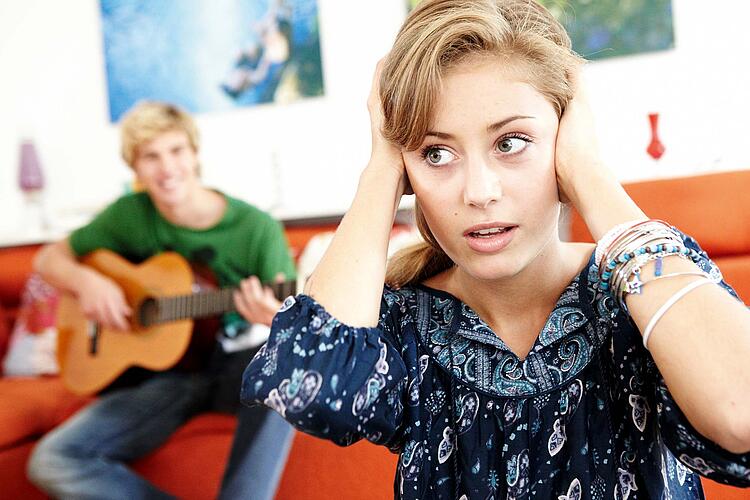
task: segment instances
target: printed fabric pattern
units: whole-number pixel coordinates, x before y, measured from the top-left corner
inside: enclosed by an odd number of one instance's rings
[[[634,323],[597,286],[597,270],[592,257],[586,267],[565,289],[527,357],[521,361],[473,310],[448,293],[422,286],[384,290],[379,325],[375,328],[355,328],[342,324],[306,295],[287,298],[274,321],[270,338],[245,371],[242,395],[244,403],[260,402],[272,408],[300,430],[345,446],[364,438],[400,454],[394,487],[397,499],[624,499],[703,499],[698,473],[723,483],[750,487],[750,454],[731,454],[694,430],[673,400]],[[720,272],[692,238],[684,236],[685,244],[699,252],[698,266],[718,277]],[[736,297],[732,289],[722,281],[720,285]]]

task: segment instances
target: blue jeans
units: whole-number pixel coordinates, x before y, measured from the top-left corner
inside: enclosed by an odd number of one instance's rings
[[[173,497],[160,490],[130,469],[127,463],[145,455],[162,445],[177,428],[196,413],[211,408],[213,386],[212,379],[204,374],[192,374],[165,372],[156,375],[137,386],[113,391],[102,396],[45,436],[34,449],[28,465],[28,475],[32,482],[52,496],[61,499],[160,499]],[[272,499],[285,464],[293,433],[292,428],[276,414],[259,407],[241,407],[238,412],[238,424],[220,494],[221,499]]]

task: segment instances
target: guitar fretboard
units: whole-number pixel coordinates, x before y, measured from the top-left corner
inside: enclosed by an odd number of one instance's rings
[[[227,288],[222,290],[207,292],[199,292],[195,294],[171,297],[163,297],[157,300],[158,304],[156,322],[161,323],[190,318],[203,318],[217,315],[226,312],[231,311],[235,309],[233,297],[234,288]]]
[[[141,325],[147,327],[152,325],[186,319],[196,319],[214,316],[227,312],[236,310],[234,302],[234,292],[237,288],[225,288],[220,290],[204,291],[185,295],[161,297],[147,300],[142,304],[139,316]],[[288,296],[296,292],[296,281],[287,281],[265,285],[271,289],[278,300],[283,300]]]

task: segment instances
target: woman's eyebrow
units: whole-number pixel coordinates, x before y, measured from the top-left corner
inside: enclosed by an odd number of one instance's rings
[[[503,128],[508,124],[514,121],[521,119],[533,119],[536,117],[524,115],[514,115],[492,124],[487,126],[487,131],[491,133]],[[424,137],[431,136],[441,139],[445,139],[449,140],[454,139],[454,136],[448,133],[441,132],[437,131],[427,131]]]
[[[437,137],[435,138],[442,139],[446,139],[450,140],[454,138],[454,136],[450,134],[437,131],[428,131],[425,135],[425,137],[430,136]]]
[[[487,127],[487,132],[494,132],[504,127],[508,124],[514,121],[521,119],[532,119],[536,118],[532,116],[520,115],[514,115],[498,122],[492,124]]]

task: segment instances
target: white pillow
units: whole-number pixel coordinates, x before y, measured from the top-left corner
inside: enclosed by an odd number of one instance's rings
[[[26,282],[17,319],[10,337],[8,349],[3,362],[4,376],[20,376],[51,375],[59,373],[59,368],[56,357],[57,342],[56,313],[59,297],[57,291],[37,274],[32,274]]]
[[[298,272],[298,276],[306,280],[312,273],[324,254],[333,239],[334,231],[327,231],[316,235],[308,242],[298,260],[297,266]],[[400,228],[395,228],[392,232],[389,242],[388,253],[389,258],[399,250],[405,247],[424,241],[415,226],[408,229]],[[302,287],[303,283],[298,286]]]

